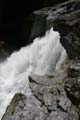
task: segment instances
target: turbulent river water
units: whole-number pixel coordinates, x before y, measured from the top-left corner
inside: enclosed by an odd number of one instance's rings
[[[65,59],[67,55],[65,50],[61,44],[60,41],[60,36],[58,32],[57,31],[53,31],[53,28],[50,29],[50,30],[46,32],[45,36],[41,38],[36,38],[31,45],[22,48],[18,51],[15,51],[13,54],[2,63],[0,63],[0,119],[2,118],[3,114],[4,114],[6,109],[14,95],[19,92],[19,93],[23,93],[26,95],[30,95],[32,94],[30,89],[29,86],[28,76],[32,73],[39,75],[49,74],[53,74],[55,71],[59,70],[61,65]]]

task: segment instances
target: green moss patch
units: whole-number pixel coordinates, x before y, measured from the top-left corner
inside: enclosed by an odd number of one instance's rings
[[[13,115],[13,114],[15,111],[16,106],[18,105],[20,101],[22,101],[25,97],[26,96],[20,93],[17,93],[12,100],[10,104],[7,108],[5,114],[3,116],[2,120],[4,119],[6,115],[9,116]]]

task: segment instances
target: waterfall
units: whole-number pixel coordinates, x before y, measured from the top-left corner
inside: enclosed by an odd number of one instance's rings
[[[61,46],[60,40],[60,36],[58,32],[57,31],[53,31],[53,28],[50,29],[50,30],[46,32],[45,36],[41,38],[36,38],[31,45],[22,48],[18,51],[16,51],[8,58],[2,63],[0,63],[0,120],[3,114],[4,114],[7,107],[10,103],[11,100],[15,94],[19,92],[20,93],[24,93],[26,95],[30,95],[32,94],[28,84],[29,83],[28,78],[28,76],[32,73],[36,74],[37,75],[53,74],[55,71],[59,70],[62,63],[66,57],[66,52],[62,45]]]

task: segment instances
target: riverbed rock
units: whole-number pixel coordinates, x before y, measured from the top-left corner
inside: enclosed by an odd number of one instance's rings
[[[64,74],[62,71],[58,73],[57,73],[53,76],[47,75],[41,76],[35,75],[31,73],[31,75],[29,77],[29,82],[30,88],[32,92],[32,95],[27,96],[19,94],[18,94],[14,97],[12,101],[8,107],[2,119],[3,120],[36,120],[79,120],[79,107],[76,106],[71,99],[67,96],[67,92],[66,87],[67,83],[65,81],[67,77],[68,79],[68,72],[67,73],[65,69],[64,71]],[[68,71],[68,69],[71,69],[71,66],[73,66],[72,61],[69,66],[69,68],[66,68],[67,70]],[[16,103],[17,101],[17,105]]]
[[[14,97],[10,105],[4,115],[2,120],[79,120],[79,117],[78,112],[76,106],[74,106],[67,96],[63,86],[62,84],[56,83],[51,85],[49,84],[45,85],[47,84],[42,84],[42,82],[36,82],[37,81],[33,79],[33,76],[30,76],[30,87],[32,91],[33,95],[29,96],[25,96],[23,95],[22,94],[21,99],[18,100],[18,104],[16,104],[16,106],[14,106],[14,107],[15,110],[10,114],[7,112],[11,107],[13,105],[13,101],[14,101],[14,105],[15,105],[15,101],[16,103],[15,99],[19,96],[17,94],[16,98]],[[44,82],[44,76],[42,77],[39,76],[35,76],[35,77],[37,80],[38,81],[38,78],[42,79]],[[50,78],[47,78],[47,76],[45,82],[47,83],[48,79],[50,82]],[[54,77],[52,78],[53,80],[54,82]]]

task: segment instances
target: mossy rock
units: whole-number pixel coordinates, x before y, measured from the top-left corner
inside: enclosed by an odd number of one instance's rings
[[[2,120],[4,120],[6,116],[10,116],[13,115],[13,114],[15,111],[16,106],[18,105],[20,101],[22,101],[25,97],[26,96],[20,93],[17,93],[12,100],[10,104],[7,108],[5,113],[2,118]]]

